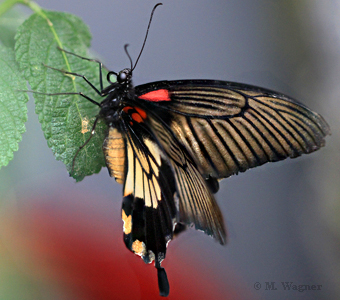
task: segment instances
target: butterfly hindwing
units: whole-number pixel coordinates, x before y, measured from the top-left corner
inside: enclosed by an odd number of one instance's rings
[[[224,226],[223,217],[209,185],[198,169],[195,162],[188,151],[181,144],[171,130],[161,120],[149,116],[147,122],[154,133],[167,156],[174,172],[179,202],[179,208],[180,222],[196,228],[215,238],[220,243],[225,245],[226,239],[226,231]]]
[[[181,81],[168,81],[156,82],[135,87],[136,93],[143,103],[156,113],[158,117],[170,121],[168,125],[181,144],[185,146],[195,160],[201,173],[206,177],[223,178],[265,163],[277,161],[289,157],[293,158],[305,153],[313,152],[324,145],[324,137],[330,133],[329,127],[322,117],[296,101],[285,96],[268,90],[248,85],[235,83],[211,80],[183,80]],[[162,91],[163,95],[159,101],[149,98],[148,95],[157,95],[157,91]],[[163,92],[167,91],[166,98]]]
[[[164,155],[143,121],[145,113],[137,108],[127,107],[122,111],[121,122],[117,127],[110,127],[109,132],[103,147],[110,175],[115,177],[117,181],[124,184],[123,193],[122,217],[124,224],[124,240],[128,248],[136,254],[141,256],[146,263],[154,261],[158,268],[165,256],[167,243],[172,239],[174,226],[178,220],[175,180],[172,169]]]

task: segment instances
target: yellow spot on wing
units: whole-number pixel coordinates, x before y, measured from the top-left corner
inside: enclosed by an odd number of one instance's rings
[[[128,164],[127,177],[125,181],[124,194],[124,196],[126,196],[130,194],[134,194],[134,158],[133,151],[130,144],[128,142],[127,144],[127,154]]]
[[[140,256],[142,256],[146,254],[146,247],[144,243],[145,242],[138,241],[140,240],[135,240],[133,243],[131,248],[134,253]]]
[[[131,215],[129,216],[126,215],[124,210],[122,210],[122,219],[124,223],[123,226],[123,232],[126,234],[130,234],[132,229],[132,217]]]

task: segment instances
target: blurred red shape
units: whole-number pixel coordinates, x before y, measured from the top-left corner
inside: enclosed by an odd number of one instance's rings
[[[165,299],[159,296],[156,270],[153,266],[147,265],[138,257],[125,248],[122,236],[122,224],[117,228],[117,220],[121,214],[107,207],[109,202],[97,199],[95,205],[89,195],[70,195],[61,199],[43,199],[25,200],[24,205],[14,212],[8,212],[1,217],[1,230],[2,240],[10,254],[22,271],[28,276],[48,285],[61,290],[66,299]],[[243,299],[239,291],[228,284],[228,278],[220,278],[214,275],[212,270],[207,270],[201,262],[192,263],[192,259],[187,260],[192,254],[188,253],[184,255],[178,251],[172,254],[169,249],[164,264],[167,270],[170,286],[170,296],[166,299]],[[179,244],[176,249],[180,248]]]

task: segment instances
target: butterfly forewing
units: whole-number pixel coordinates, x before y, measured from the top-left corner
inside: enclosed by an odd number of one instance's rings
[[[329,132],[329,127],[322,117],[299,103],[283,95],[264,89],[242,84],[228,82],[208,80],[184,80],[180,81],[164,81],[135,87],[137,96],[142,95],[141,99],[146,100],[143,94],[150,94],[154,91],[166,89],[168,93],[168,101],[159,101],[151,100],[146,104],[154,106],[153,111],[157,111],[156,117],[169,120],[168,125],[181,144],[189,151],[196,162],[199,170],[205,177],[224,178],[270,161],[277,161],[289,157],[296,157],[304,153],[309,153],[318,149],[324,145],[324,138]]]

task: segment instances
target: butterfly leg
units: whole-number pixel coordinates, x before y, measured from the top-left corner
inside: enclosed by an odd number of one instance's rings
[[[70,55],[72,55],[81,59],[89,61],[98,63],[99,67],[99,71],[100,87],[101,91],[103,91],[103,87],[102,72],[103,65],[102,62],[96,59],[93,59],[81,56],[72,52],[66,50],[59,47],[57,47],[60,51],[64,52]],[[104,67],[105,69],[105,66]]]
[[[67,75],[71,75],[83,78],[91,87],[98,95],[102,97],[106,95],[106,94],[103,93],[102,82],[101,83],[101,91],[98,90],[86,77],[86,76],[76,73],[63,70],[56,68],[43,64],[46,67],[50,69],[55,70]],[[100,80],[101,81],[102,81],[101,77]]]
[[[92,103],[98,106],[100,106],[100,103],[97,102],[86,95],[84,93],[80,92],[70,92],[52,93],[47,93],[35,91],[27,90],[19,90],[17,91],[23,92],[27,92],[37,94],[50,96],[67,95],[78,95],[83,97]]]

